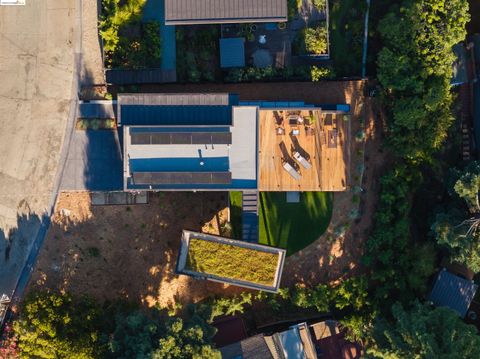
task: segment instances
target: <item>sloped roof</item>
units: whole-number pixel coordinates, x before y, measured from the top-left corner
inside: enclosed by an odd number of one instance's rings
[[[231,125],[232,119],[232,105],[238,104],[238,96],[222,93],[217,93],[213,94],[119,94],[117,106],[118,112],[118,122],[123,125],[141,125],[145,126],[160,125],[173,125],[177,126],[194,125]]]
[[[165,21],[166,25],[229,23],[252,22],[272,22],[287,21],[287,0],[165,0]]]
[[[239,358],[246,359],[274,359],[268,347],[262,334],[258,334],[258,335],[248,338],[233,344],[231,344],[220,349],[221,354],[223,359],[235,359]]]
[[[453,76],[451,80],[451,85],[459,85],[468,82],[467,63],[467,52],[462,42],[453,46],[453,51],[456,56],[456,60],[453,64]]]
[[[430,295],[429,300],[436,306],[445,306],[455,311],[463,318],[466,314],[478,288],[478,286],[472,281],[470,281],[455,275],[449,272],[444,268],[439,274]]]

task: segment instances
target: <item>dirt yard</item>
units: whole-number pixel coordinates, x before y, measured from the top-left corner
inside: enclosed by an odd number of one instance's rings
[[[61,193],[57,203],[54,217],[31,280],[29,289],[36,288],[53,288],[77,294],[87,294],[99,300],[125,298],[150,306],[158,305],[164,308],[176,301],[186,303],[200,300],[206,296],[218,293],[231,294],[241,290],[233,287],[176,275],[174,271],[182,228],[219,234],[227,218],[227,198],[225,193],[159,193],[151,195],[148,205],[114,206],[91,206],[89,193],[83,192]]]

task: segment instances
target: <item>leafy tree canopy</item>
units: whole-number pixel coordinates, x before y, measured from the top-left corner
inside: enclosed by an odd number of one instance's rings
[[[38,292],[27,296],[24,301],[20,319],[14,323],[14,329],[18,336],[21,357],[28,358],[42,358],[46,359],[55,358],[87,359],[93,358],[98,351],[98,332],[97,327],[98,311],[96,307],[90,300],[80,299],[74,300],[71,296],[44,292]]]
[[[406,310],[398,303],[394,305],[392,310],[394,318],[392,324],[383,320],[376,323],[373,330],[374,344],[367,351],[372,358],[397,359],[409,358],[416,359],[430,358],[441,359],[463,359],[478,358],[478,348],[480,344],[480,338],[475,327],[464,323],[454,311],[444,307],[434,308],[415,302],[411,310]]]
[[[455,178],[450,192],[465,201],[468,211],[462,206],[453,206],[445,213],[439,213],[431,228],[434,235],[438,243],[449,249],[451,260],[461,263],[465,265],[475,272],[480,272],[480,234],[479,230],[480,222],[480,208],[478,196],[480,189],[480,163],[472,160],[463,171],[453,170],[453,177]]]
[[[176,318],[167,324],[167,334],[161,338],[159,342],[159,349],[158,349],[152,353],[152,359],[182,359],[186,358],[201,359],[221,359],[221,355],[219,351],[215,349],[209,344],[207,344],[208,339],[204,331],[200,325],[187,325],[181,318]]]
[[[450,93],[450,80],[452,76],[452,65],[455,59],[452,46],[466,38],[465,26],[469,19],[467,0],[407,0],[386,15],[378,25],[384,46],[378,55],[378,78],[385,91],[385,97],[389,110],[389,143],[396,153],[414,162],[430,160],[434,151],[438,150],[445,139],[453,118],[450,112],[452,97]]]

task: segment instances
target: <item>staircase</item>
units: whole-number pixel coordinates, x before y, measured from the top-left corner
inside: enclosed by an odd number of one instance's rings
[[[242,240],[249,242],[258,242],[259,221],[258,214],[258,191],[244,191],[242,194]]]

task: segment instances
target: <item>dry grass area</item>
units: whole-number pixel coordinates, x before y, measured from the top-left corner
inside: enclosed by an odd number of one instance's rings
[[[150,306],[159,305],[164,307],[178,301],[185,303],[199,300],[207,296],[218,293],[227,294],[241,291],[241,289],[211,282],[193,279],[186,276],[177,276],[174,271],[183,228],[219,235],[228,235],[221,230],[227,217],[225,193],[161,193],[151,195],[149,204],[129,206],[91,206],[89,193],[84,192],[61,193],[57,204],[52,223],[32,276],[29,289],[36,288],[52,288],[71,292],[75,294],[88,294],[99,300],[125,298]]]

